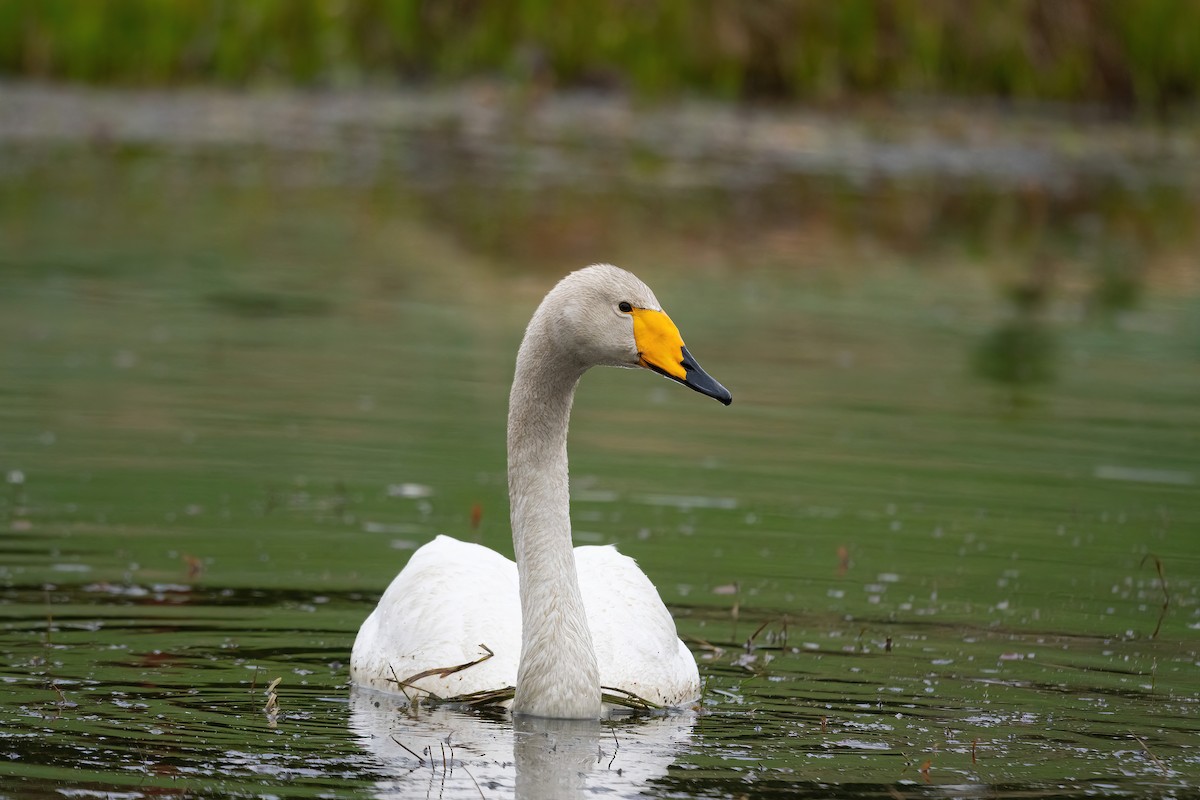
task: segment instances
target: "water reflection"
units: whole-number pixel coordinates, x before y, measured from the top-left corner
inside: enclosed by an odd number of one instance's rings
[[[696,719],[694,711],[655,717],[616,718],[603,721],[553,720],[492,715],[444,709],[410,709],[386,695],[356,688],[351,693],[350,726],[360,745],[377,760],[385,775],[376,784],[376,796],[387,798],[442,796],[457,797],[575,798],[599,793],[620,797],[640,795],[649,783],[664,778],[670,766],[691,742]]]

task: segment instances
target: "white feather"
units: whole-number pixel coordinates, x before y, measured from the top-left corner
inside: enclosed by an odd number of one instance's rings
[[[416,551],[404,569],[395,578],[359,631],[351,657],[355,683],[382,691],[401,692],[396,680],[475,661],[486,655],[485,647],[494,654],[480,663],[446,676],[430,675],[414,682],[407,692],[414,697],[428,692],[442,699],[515,686],[521,647],[521,615],[516,564],[489,548],[441,535]],[[651,582],[634,561],[611,546],[581,546],[573,552],[599,670],[601,686],[625,690],[660,706],[682,707],[696,700],[700,692],[697,664],[676,633],[674,622]]]

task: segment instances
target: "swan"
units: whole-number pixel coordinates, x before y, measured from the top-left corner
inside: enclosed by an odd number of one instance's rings
[[[599,718],[606,712],[602,692],[628,693],[660,707],[684,707],[699,699],[698,667],[651,581],[632,560],[609,546],[572,547],[566,450],[569,416],[577,383],[590,366],[644,367],[729,405],[732,394],[700,368],[651,290],[631,273],[608,264],[597,264],[568,274],[545,297],[531,318],[518,352],[507,421],[508,479],[515,563],[487,547],[440,536],[416,550],[360,628],[351,653],[351,683],[380,691],[450,698],[515,688],[510,707],[514,714],[567,719]]]

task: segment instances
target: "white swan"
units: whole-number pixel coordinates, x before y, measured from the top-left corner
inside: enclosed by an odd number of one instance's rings
[[[679,708],[699,698],[699,679],[695,660],[677,635],[674,623],[651,582],[632,560],[608,546],[572,548],[566,447],[569,415],[577,382],[588,368],[598,365],[648,368],[729,405],[732,395],[699,367],[650,289],[629,272],[601,263],[568,275],[547,294],[530,321],[518,353],[508,415],[508,480],[516,564],[488,548],[442,536],[418,549],[386,591],[358,633],[351,656],[351,680],[358,685],[391,692],[423,690],[444,698],[516,686],[511,708],[515,713],[562,718],[597,718],[603,713],[602,687],[628,692],[657,705]],[[447,670],[483,658],[489,650],[493,655],[463,670]]]

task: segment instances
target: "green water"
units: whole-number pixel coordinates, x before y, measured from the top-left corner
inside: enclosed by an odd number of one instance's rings
[[[912,797],[1188,796],[1200,783],[1200,299],[1172,286],[1148,289],[1140,308],[1116,317],[1057,315],[1055,381],[1018,391],[976,377],[971,352],[1006,315],[1006,302],[976,266],[930,271],[866,256],[819,273],[722,269],[658,247],[645,263],[623,260],[653,286],[699,360],[736,398],[728,409],[648,373],[597,371],[584,378],[572,423],[573,513],[578,542],[615,542],[651,575],[697,655],[706,689],[699,714],[572,727],[442,711],[410,715],[346,689],[348,653],[359,622],[415,546],[442,532],[509,551],[503,432],[508,381],[522,328],[541,295],[565,269],[493,263],[410,195],[378,189],[302,186],[260,176],[206,183],[184,168],[87,157],[0,184],[0,721],[0,796],[495,797],[513,796]],[[267,685],[277,677],[277,713],[264,712]]]

